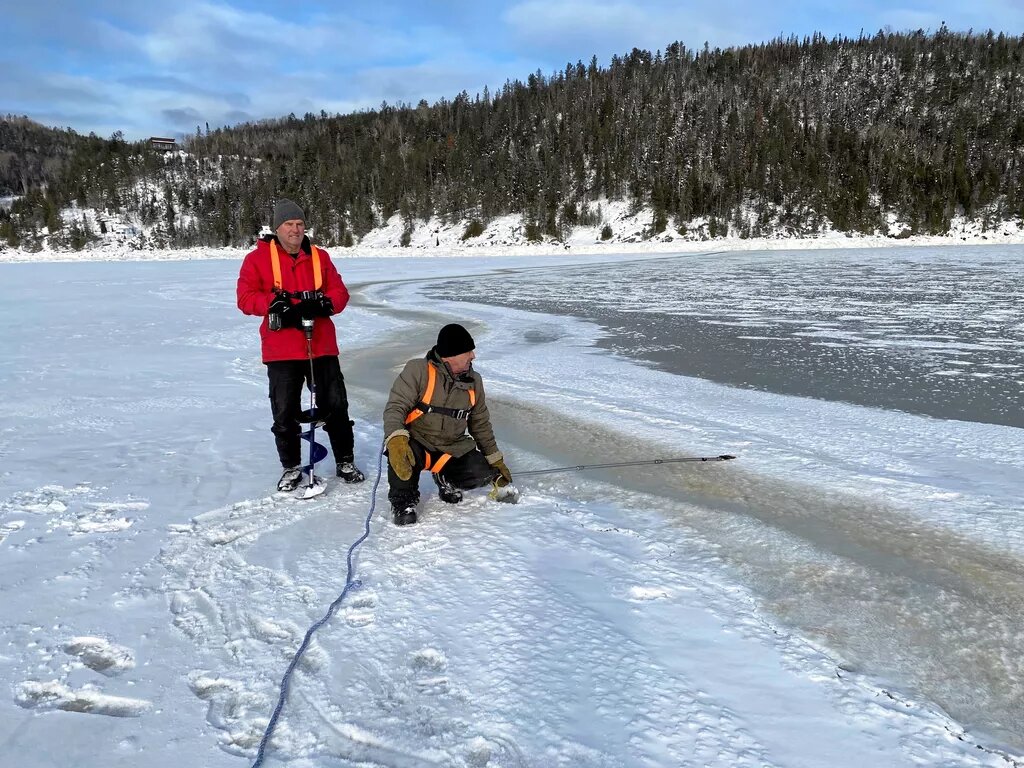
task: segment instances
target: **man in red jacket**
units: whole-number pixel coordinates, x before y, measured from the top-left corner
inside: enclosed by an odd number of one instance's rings
[[[277,485],[279,491],[293,491],[302,480],[299,418],[302,411],[302,391],[311,374],[307,340],[302,327],[302,319],[312,319],[312,366],[317,393],[317,411],[324,423],[336,462],[337,476],[349,483],[361,482],[366,478],[354,463],[353,422],[349,420],[346,388],[339,363],[337,337],[331,315],[341,312],[349,301],[349,294],[328,253],[313,246],[305,233],[305,213],[296,203],[282,197],[273,208],[272,226],[277,234],[264,236],[243,260],[237,284],[237,305],[244,314],[264,317],[260,329],[263,361],[267,367],[274,433],[279,457],[284,471]]]

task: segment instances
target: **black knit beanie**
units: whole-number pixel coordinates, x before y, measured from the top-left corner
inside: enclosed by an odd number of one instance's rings
[[[281,198],[275,205],[272,217],[272,230],[276,231],[284,222],[296,219],[305,221],[305,215],[302,209],[294,202],[286,198]]]
[[[473,338],[463,326],[458,324],[448,324],[441,329],[438,335],[435,349],[440,357],[444,358],[457,356],[475,349],[475,344]]]

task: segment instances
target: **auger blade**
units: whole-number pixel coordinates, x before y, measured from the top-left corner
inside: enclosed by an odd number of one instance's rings
[[[327,448],[323,445],[314,441],[310,445],[310,462],[304,470],[305,472],[310,465],[314,464],[322,460],[327,456],[328,452]],[[305,432],[300,435],[300,437],[307,440],[311,440],[310,432]]]
[[[311,485],[304,485],[295,490],[298,498],[304,500],[313,498],[325,492],[327,486],[321,478],[314,476],[314,483]]]
[[[300,423],[307,424],[315,424],[315,426],[321,426],[325,423],[324,421],[325,413],[321,413],[318,408],[305,409],[301,411],[297,419]]]

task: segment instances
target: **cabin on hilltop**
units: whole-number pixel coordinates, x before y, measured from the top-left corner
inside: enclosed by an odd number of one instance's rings
[[[176,139],[164,137],[149,137],[149,144],[151,148],[161,151],[173,151],[177,149]]]

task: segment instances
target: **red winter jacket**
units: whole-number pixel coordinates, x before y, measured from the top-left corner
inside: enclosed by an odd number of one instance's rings
[[[269,241],[276,238],[271,235],[258,241],[256,249],[247,254],[243,261],[237,284],[237,305],[244,314],[264,317],[260,329],[263,362],[302,359],[307,359],[306,339],[302,329],[286,328],[276,331],[269,331],[267,313],[274,296],[273,271]],[[315,289],[311,246],[308,238],[304,238],[298,256],[293,258],[278,244],[282,289],[289,292],[311,291]],[[321,290],[331,301],[336,315],[348,304],[349,294],[328,253],[319,248],[322,279]],[[315,318],[312,342],[313,357],[339,354],[335,328],[331,318]]]

